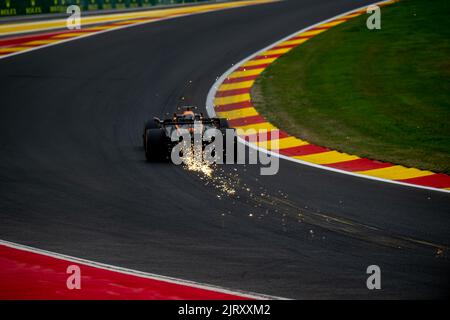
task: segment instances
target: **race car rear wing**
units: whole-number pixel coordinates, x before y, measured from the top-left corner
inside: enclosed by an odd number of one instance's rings
[[[219,123],[219,119],[215,118],[203,118],[199,120],[189,119],[175,119],[177,120],[171,119],[167,119],[161,120],[155,116],[154,120],[161,125],[182,125],[198,123],[205,124],[217,124]]]

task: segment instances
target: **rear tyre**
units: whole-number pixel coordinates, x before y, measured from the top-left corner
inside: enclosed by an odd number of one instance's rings
[[[155,120],[150,120],[145,123],[145,130],[151,129],[155,129],[159,128],[159,127]]]
[[[151,129],[155,129],[160,128],[154,120],[150,120],[146,122],[145,123],[142,138],[143,138],[144,150],[145,148],[145,142],[146,137],[145,137],[147,130]]]
[[[146,129],[144,136],[144,149],[147,161],[153,162],[156,161],[163,161],[167,160],[168,149],[164,131],[160,128]]]

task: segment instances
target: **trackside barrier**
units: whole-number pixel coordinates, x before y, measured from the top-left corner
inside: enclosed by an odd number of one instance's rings
[[[17,16],[56,13],[65,13],[68,6],[73,5],[78,5],[83,11],[108,10],[147,7],[159,5],[170,5],[188,3],[205,2],[209,0],[0,0],[0,17],[5,16]]]

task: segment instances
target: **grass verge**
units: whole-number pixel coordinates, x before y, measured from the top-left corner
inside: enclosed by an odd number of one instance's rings
[[[404,0],[381,9],[381,30],[368,30],[366,26],[367,15],[360,16],[316,36],[275,61],[261,74],[252,90],[252,98],[256,109],[272,123],[292,134],[312,143],[364,157],[450,174],[450,20],[448,16],[450,4],[447,0]]]

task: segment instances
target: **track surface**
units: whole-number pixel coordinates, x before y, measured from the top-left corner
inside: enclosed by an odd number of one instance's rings
[[[273,204],[239,190],[239,198],[217,197],[217,191],[194,174],[176,166],[161,163],[149,164],[144,161],[140,137],[144,119],[171,112],[182,102],[204,106],[207,93],[214,80],[236,62],[265,46],[301,28],[362,5],[368,1],[331,0],[327,1],[303,0],[276,3],[179,18],[108,33],[0,60],[0,238],[61,253],[134,269],[239,289],[292,298],[429,298],[444,297],[449,288],[450,263],[447,250],[441,252],[436,245],[421,244],[404,238],[423,240],[445,246],[450,245],[450,198],[447,194],[382,183],[329,172],[284,161],[280,162],[280,172],[274,176],[259,176],[258,166],[237,167],[240,186],[268,194]],[[382,272],[382,290],[374,292],[366,289],[366,267],[372,264],[380,265]],[[234,172],[230,165],[224,172]]]

